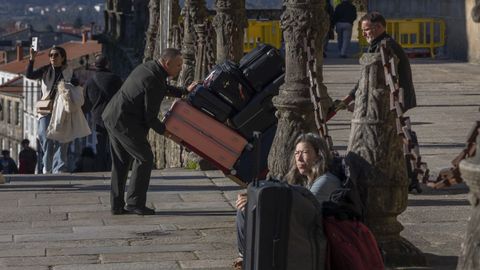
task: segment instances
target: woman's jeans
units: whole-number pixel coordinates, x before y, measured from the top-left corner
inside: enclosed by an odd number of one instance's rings
[[[49,124],[51,118],[51,114],[43,116],[38,120],[38,136],[43,153],[43,173],[59,173],[68,171],[67,167],[68,149],[69,143],[62,143],[47,138],[47,128]]]

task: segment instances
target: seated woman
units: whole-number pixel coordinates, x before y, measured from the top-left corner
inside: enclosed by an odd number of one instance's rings
[[[289,184],[296,185],[301,185],[307,187],[315,196],[320,203],[329,199],[331,193],[340,187],[341,183],[340,179],[330,172],[333,162],[333,158],[331,153],[328,149],[327,144],[324,139],[313,133],[300,134],[295,141],[295,148],[291,163],[291,169],[284,178]],[[234,261],[234,268],[241,269],[246,246],[245,233],[244,229],[245,225],[245,214],[244,210],[247,202],[246,192],[238,195],[236,203],[237,211],[236,225],[237,227],[237,243],[240,257]]]

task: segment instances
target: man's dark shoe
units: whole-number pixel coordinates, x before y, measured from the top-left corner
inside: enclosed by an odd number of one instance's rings
[[[111,214],[114,215],[120,215],[128,213],[124,208],[113,208],[115,209],[111,209]]]
[[[130,205],[127,205],[125,208],[126,211],[130,213],[133,213],[139,215],[155,215],[155,210],[144,206],[142,207],[138,207]]]

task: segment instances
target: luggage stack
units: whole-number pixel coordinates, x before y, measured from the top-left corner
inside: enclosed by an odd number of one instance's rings
[[[186,101],[178,101],[174,103],[165,117],[164,122],[166,126],[166,136],[183,145],[209,161],[222,171],[230,178],[239,184],[245,186],[253,180],[255,176],[251,169],[255,150],[252,143],[254,131],[262,132],[260,174],[256,176],[261,178],[268,172],[267,165],[267,159],[276,131],[277,120],[275,116],[275,109],[272,103],[272,97],[278,94],[279,88],[284,82],[284,61],[277,49],[268,45],[261,45],[243,57],[238,65],[230,61],[217,65],[197,88],[189,94]]]

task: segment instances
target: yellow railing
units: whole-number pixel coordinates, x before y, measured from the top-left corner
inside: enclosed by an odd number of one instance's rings
[[[411,19],[391,19],[387,20],[387,33],[395,39],[403,48],[410,49],[414,49],[423,48],[428,49],[432,58],[435,58],[435,49],[445,45],[445,23],[443,19],[423,18],[413,18]],[[362,34],[360,24],[358,28],[359,38],[360,52],[364,52],[368,45]]]
[[[244,42],[244,51],[245,53],[249,52],[259,44],[268,44],[273,46],[277,48],[281,48],[282,35],[280,25],[280,21],[276,20],[270,20],[266,21],[258,20],[248,20],[248,27],[245,31]]]

